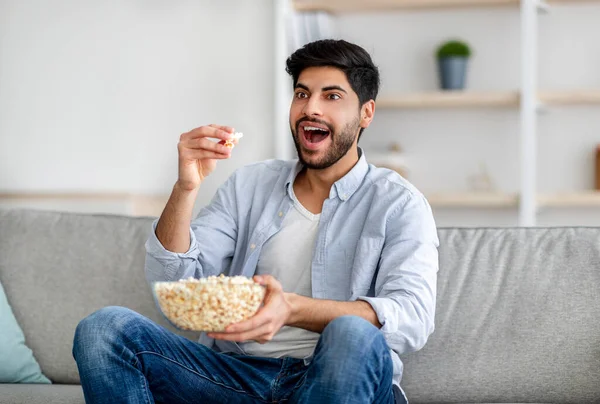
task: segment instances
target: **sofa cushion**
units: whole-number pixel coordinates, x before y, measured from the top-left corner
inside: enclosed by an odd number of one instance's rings
[[[0,384],[0,404],[85,404],[82,388],[78,385],[34,385],[12,384]]]
[[[76,364],[72,356],[72,345],[75,328],[84,317],[105,306],[116,305],[127,307],[140,313],[174,331],[157,310],[144,274],[145,249],[144,244],[151,230],[152,218],[136,218],[106,215],[96,215],[20,210],[0,210],[0,278],[19,324],[45,375],[56,383],[77,384],[79,380]],[[198,334],[178,332],[195,340]]]
[[[38,363],[34,357],[30,348],[26,345],[23,333],[14,316],[0,281],[0,383],[50,383],[50,381],[42,374]]]
[[[600,402],[600,228],[515,228],[510,229],[440,229],[440,270],[438,280],[436,330],[424,348],[419,352],[404,356],[405,367],[402,385],[411,402]]]

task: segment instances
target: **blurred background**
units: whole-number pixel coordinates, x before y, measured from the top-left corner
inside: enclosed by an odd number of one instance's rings
[[[600,139],[600,1],[555,0],[548,4],[532,0],[321,0],[105,0],[0,0],[0,206],[130,215],[159,215],[177,177],[177,143],[180,135],[198,126],[214,123],[232,126],[245,134],[230,160],[221,162],[201,188],[195,212],[210,201],[218,186],[238,167],[268,158],[295,158],[287,120],[292,84],[284,69],[286,56],[310,40],[333,37],[356,42],[370,52],[383,77],[375,119],[360,142],[369,162],[399,171],[428,197],[439,226],[507,226],[600,225],[599,162],[597,151]]]

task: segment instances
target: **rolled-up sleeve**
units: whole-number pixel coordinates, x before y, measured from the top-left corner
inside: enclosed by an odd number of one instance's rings
[[[163,281],[173,281],[189,277],[199,278],[211,275],[217,275],[229,267],[235,249],[237,234],[235,191],[235,173],[217,191],[210,203],[200,211],[197,217],[192,221],[190,229],[190,247],[185,253],[176,253],[165,249],[156,235],[156,228],[158,219],[153,222],[150,234],[145,244],[146,251],[145,270],[148,282]]]
[[[430,207],[424,197],[413,195],[391,215],[386,222],[386,234],[383,248],[381,253],[379,269],[375,284],[375,297],[363,296],[358,298],[371,304],[382,326],[381,330],[391,348],[399,354],[416,351],[423,347],[434,329],[437,281],[437,276],[439,265],[438,251],[439,243],[436,227]]]

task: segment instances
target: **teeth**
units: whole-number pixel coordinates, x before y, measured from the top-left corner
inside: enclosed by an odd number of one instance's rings
[[[315,127],[309,126],[305,126],[304,129],[306,131],[317,131],[315,130],[321,131],[325,131],[327,130]]]

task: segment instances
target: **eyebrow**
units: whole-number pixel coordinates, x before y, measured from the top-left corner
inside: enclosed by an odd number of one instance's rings
[[[331,86],[327,86],[322,88],[323,93],[324,92],[334,90],[338,90],[343,92],[347,94],[347,91],[345,90],[341,87],[337,85],[333,85]],[[295,87],[303,89],[310,92],[309,87],[301,83],[297,83]]]
[[[329,86],[322,88],[322,91],[326,92],[327,91],[338,90],[343,92],[347,94],[346,89],[345,91],[342,87],[335,85],[331,86]]]

